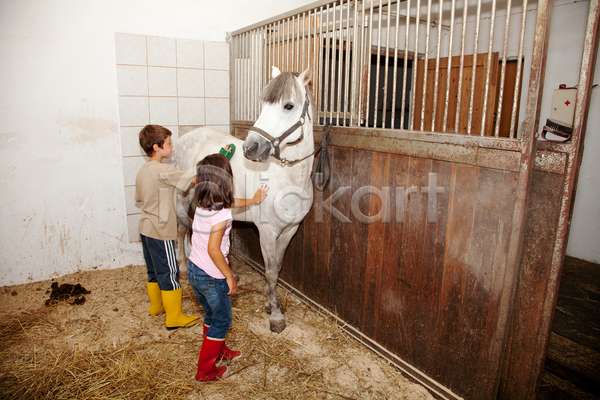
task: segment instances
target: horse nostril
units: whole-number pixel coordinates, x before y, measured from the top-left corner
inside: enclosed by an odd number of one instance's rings
[[[257,153],[259,145],[255,141],[252,146],[245,148],[246,152],[247,153],[245,154],[254,155]]]

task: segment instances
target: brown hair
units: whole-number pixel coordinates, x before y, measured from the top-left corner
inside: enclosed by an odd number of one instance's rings
[[[212,154],[207,156],[197,164],[197,182],[193,200],[190,206],[189,214],[193,219],[196,207],[211,210],[220,210],[224,208],[231,208],[234,202],[233,189],[233,179],[231,165],[228,159],[224,156],[220,154]]]
[[[162,149],[165,139],[173,134],[169,129],[159,125],[146,125],[140,132],[139,137],[139,141],[140,145],[145,152],[148,157],[152,157],[154,153],[153,145],[156,144]]]

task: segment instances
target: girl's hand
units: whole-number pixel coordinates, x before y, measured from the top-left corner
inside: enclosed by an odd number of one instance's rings
[[[267,196],[267,194],[269,190],[268,186],[264,185],[261,185],[261,186],[256,192],[252,198],[253,203],[256,204],[260,204]]]
[[[226,277],[226,281],[228,285],[229,289],[229,291],[227,294],[231,296],[235,294],[237,291],[237,283],[233,275],[228,276],[230,277]]]

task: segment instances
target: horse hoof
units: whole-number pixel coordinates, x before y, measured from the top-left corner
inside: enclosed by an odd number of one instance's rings
[[[270,329],[271,331],[276,333],[280,333],[286,328],[286,324],[284,320],[280,321],[270,322]]]

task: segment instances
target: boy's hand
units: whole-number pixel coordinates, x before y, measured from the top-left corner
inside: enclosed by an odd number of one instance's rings
[[[237,282],[232,274],[228,277],[226,277],[226,281],[228,285],[229,289],[229,291],[227,294],[231,296],[235,294],[237,291]]]
[[[261,186],[256,192],[252,198],[254,204],[260,204],[267,196],[267,194],[269,190],[268,186],[264,185],[261,185]]]

